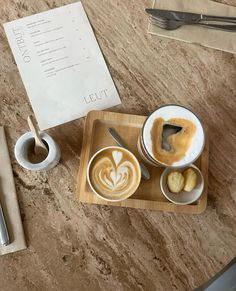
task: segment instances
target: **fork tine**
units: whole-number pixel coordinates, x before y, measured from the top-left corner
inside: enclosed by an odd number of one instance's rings
[[[156,21],[152,20],[150,20],[150,23],[157,26],[161,28],[167,28],[167,24],[163,23],[160,23]]]
[[[169,30],[174,30],[178,28],[184,24],[180,21],[172,20],[166,18],[160,17],[155,17],[151,16],[150,15],[149,20],[152,24],[164,29]]]
[[[174,25],[169,22],[169,21],[165,23],[160,23],[156,21],[150,20],[150,23],[162,29],[169,30],[174,30],[178,28],[179,26]]]
[[[161,23],[167,23],[168,21],[168,19],[159,17],[157,17],[150,15],[150,18]]]
[[[169,24],[165,21],[166,22],[160,22],[151,18],[149,19],[150,23],[151,23],[158,26],[162,28],[166,28],[168,25]]]
[[[168,21],[164,20],[166,21],[160,21],[151,17],[150,16],[149,21],[152,22],[154,24],[161,26],[167,26],[168,25]]]

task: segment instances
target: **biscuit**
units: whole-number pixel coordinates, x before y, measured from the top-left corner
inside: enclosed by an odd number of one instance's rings
[[[184,191],[190,192],[191,191],[196,187],[197,181],[197,175],[195,171],[191,168],[186,169],[183,173],[184,179]]]
[[[170,191],[170,192],[174,193],[178,193],[182,191],[184,187],[184,179],[183,175],[180,172],[174,171],[170,173],[169,174],[167,178],[167,184]]]

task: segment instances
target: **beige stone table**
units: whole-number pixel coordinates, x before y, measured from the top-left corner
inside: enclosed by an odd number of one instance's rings
[[[13,155],[13,149],[16,139],[28,129],[26,119],[32,111],[23,85],[8,45],[2,26],[0,28],[0,124],[5,124],[21,212],[28,247],[25,251],[0,257],[0,291],[51,290],[71,291],[116,290],[191,290],[210,278],[232,259],[236,254],[236,73],[236,56],[219,51],[147,35],[147,19],[143,11],[151,2],[139,0],[84,0],[83,3],[122,100],[122,104],[113,110],[121,112],[137,114],[147,114],[159,105],[167,103],[177,103],[185,105],[196,112],[203,122],[207,123],[210,129],[210,156],[208,208],[202,215],[188,215],[80,204],[75,200],[74,187],[80,159],[84,118],[53,129],[48,132],[58,141],[62,151],[61,164],[46,173],[33,173],[20,168]],[[0,0],[0,19],[1,23],[69,3],[69,0]]]

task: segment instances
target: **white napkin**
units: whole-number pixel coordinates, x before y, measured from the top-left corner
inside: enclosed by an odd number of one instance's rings
[[[19,208],[15,187],[14,182],[10,160],[7,146],[6,139],[3,127],[0,127],[0,198],[7,226],[10,239],[10,244],[7,246],[0,246],[0,255],[2,255],[13,252],[25,249],[26,245],[22,223]]]
[[[170,38],[187,42],[192,43],[196,43],[208,47],[213,48],[232,53],[236,53],[236,32],[227,32],[218,30],[208,29],[198,26],[190,26],[186,25],[181,27],[176,30],[170,31],[164,30],[153,25],[149,23],[148,31],[149,33],[158,35],[164,37]],[[223,4],[208,0],[154,0],[153,7],[154,8],[181,11],[197,13],[201,13],[210,15],[227,16],[236,17],[236,7],[231,6]]]

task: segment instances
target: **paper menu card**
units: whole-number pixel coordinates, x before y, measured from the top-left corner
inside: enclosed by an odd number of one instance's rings
[[[102,54],[95,37],[81,2],[71,4],[3,24],[12,51],[40,128],[42,130],[76,119],[85,115],[91,110],[101,110],[121,103],[116,89],[108,70]]]

